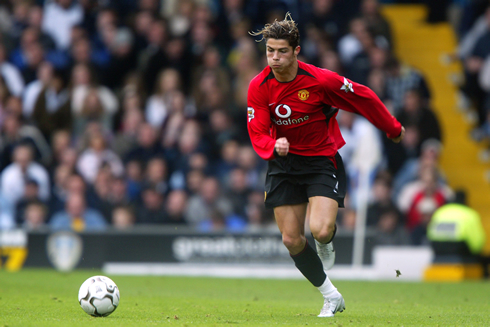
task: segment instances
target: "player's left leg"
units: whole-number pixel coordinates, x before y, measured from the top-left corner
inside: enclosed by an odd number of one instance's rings
[[[336,231],[336,218],[338,210],[338,203],[336,200],[323,196],[314,196],[309,198],[310,222],[310,229],[316,244],[317,252],[323,263],[325,271],[333,267],[335,260],[335,252],[332,241]]]
[[[331,241],[336,228],[335,224],[339,205],[337,201],[328,197],[322,196],[314,196],[309,198],[310,222],[310,229],[315,239],[322,243],[327,243]]]
[[[338,210],[338,201],[325,196],[313,196],[309,198],[309,206],[310,213],[309,218],[310,229],[315,240],[318,255],[322,261],[325,269],[329,269],[333,266],[335,259],[335,252],[331,241],[335,235],[336,229],[335,223]],[[344,300],[342,296],[333,285],[327,276],[324,283],[318,288],[324,297],[324,305],[318,317],[332,317],[337,312],[342,312],[345,308]]]

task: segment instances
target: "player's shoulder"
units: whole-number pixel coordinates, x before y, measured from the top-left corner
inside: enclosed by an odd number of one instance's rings
[[[338,74],[334,72],[324,68],[318,67],[314,65],[298,61],[299,65],[299,70],[307,73],[308,74],[312,75],[312,77],[318,78],[333,77],[338,76]]]
[[[252,79],[249,84],[249,88],[254,87],[252,88],[257,88],[263,85],[269,79],[274,78],[274,76],[270,67],[266,66],[263,70]]]

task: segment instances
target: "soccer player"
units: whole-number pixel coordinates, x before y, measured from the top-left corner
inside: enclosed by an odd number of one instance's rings
[[[296,24],[288,12],[284,20],[265,25],[263,29],[251,34],[265,39],[268,66],[250,82],[248,93],[248,131],[254,148],[260,157],[268,161],[268,169],[265,184],[265,206],[272,207],[284,243],[299,270],[324,296],[324,305],[318,317],[333,317],[336,312],[342,312],[345,308],[344,299],[331,282],[324,271],[330,269],[334,265],[335,254],[332,242],[336,231],[336,216],[339,207],[343,207],[346,186],[345,174],[341,157],[337,152],[345,143],[341,135],[336,119],[337,111],[341,109],[360,114],[366,118],[395,142],[400,142],[404,135],[404,129],[369,88],[351,81],[332,72],[298,61],[300,35]],[[317,254],[305,239],[305,219],[308,202],[310,207],[309,226],[316,243]]]

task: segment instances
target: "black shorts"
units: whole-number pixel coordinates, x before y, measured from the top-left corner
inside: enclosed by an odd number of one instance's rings
[[[311,157],[289,154],[285,157],[280,157],[269,162],[265,185],[265,205],[268,209],[283,205],[292,205],[296,204],[307,203],[309,198],[313,196],[322,196],[334,199],[338,202],[339,207],[344,208],[344,199],[346,191],[346,175],[341,156],[337,153],[335,157],[337,169],[334,164],[328,157],[316,156]]]

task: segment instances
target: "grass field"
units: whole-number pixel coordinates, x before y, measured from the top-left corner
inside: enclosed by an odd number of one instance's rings
[[[78,303],[77,296],[79,287],[86,278],[100,274],[100,271],[80,271],[64,274],[49,270],[28,269],[15,273],[0,271],[0,327],[27,326],[151,326],[169,325],[176,326],[220,326],[229,325],[252,326],[302,326],[309,325],[346,326],[490,326],[490,282],[440,283],[378,282],[333,281],[346,299],[346,311],[339,313],[333,318],[317,318],[323,302],[320,293],[306,281],[298,280],[223,279],[207,278],[150,277],[111,276],[120,289],[121,301],[117,310],[107,318],[94,318],[83,312]]]

